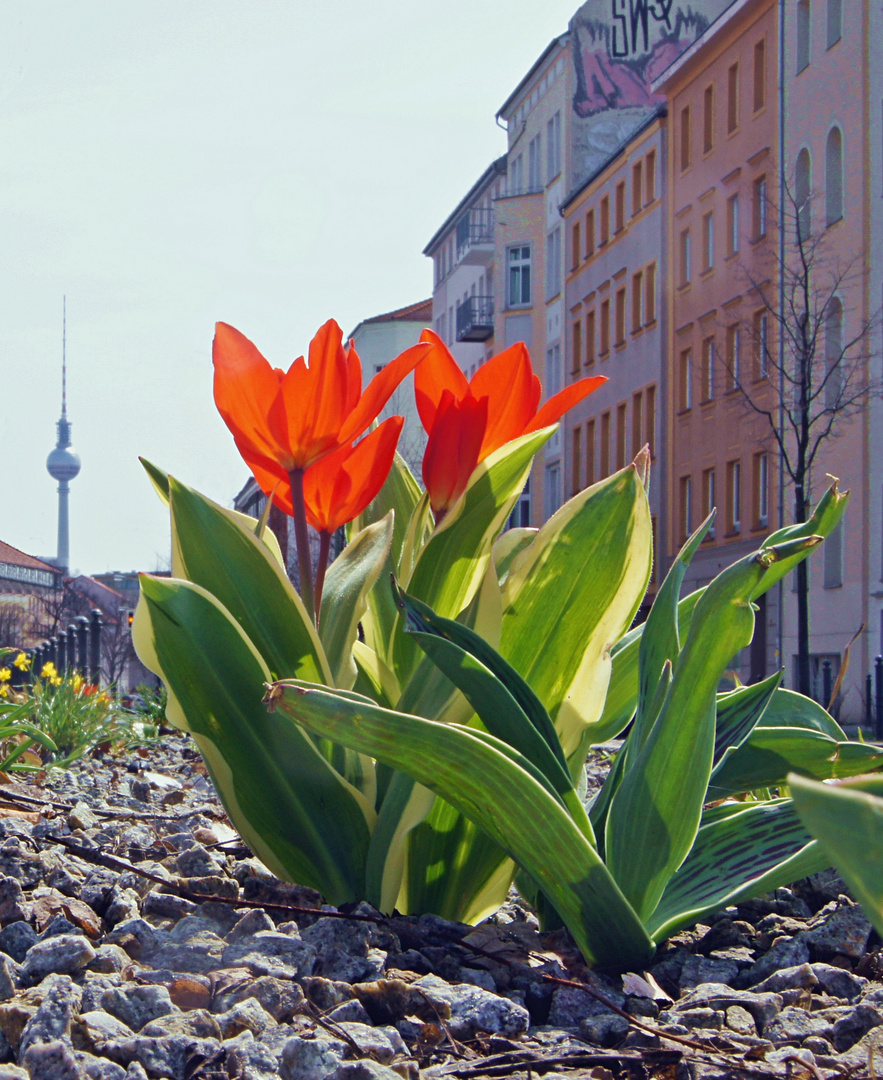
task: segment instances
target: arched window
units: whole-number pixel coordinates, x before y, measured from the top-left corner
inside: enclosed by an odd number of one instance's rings
[[[804,147],[798,155],[796,165],[794,194],[795,198],[797,234],[798,241],[807,239],[811,232],[811,163],[809,151]]]
[[[825,179],[826,209],[826,224],[830,225],[842,218],[843,214],[843,159],[842,136],[839,128],[833,127],[829,133],[826,143],[826,175]]]
[[[827,380],[825,384],[825,403],[827,408],[832,409],[838,406],[842,388],[841,383],[842,322],[843,318],[842,305],[836,297],[831,299],[827,307],[825,325],[825,374]]]

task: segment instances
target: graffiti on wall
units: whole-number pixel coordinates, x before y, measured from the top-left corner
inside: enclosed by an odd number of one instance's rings
[[[575,82],[573,105],[573,174],[576,185],[599,166],[634,130],[660,101],[652,92],[652,84],[733,0],[696,0],[691,5],[673,0],[586,0],[570,21]]]

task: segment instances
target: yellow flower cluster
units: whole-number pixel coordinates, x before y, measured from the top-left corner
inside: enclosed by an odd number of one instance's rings
[[[51,685],[55,686],[59,686],[63,681],[57,670],[55,665],[52,661],[48,661],[43,666],[41,672],[41,677],[48,680]]]
[[[14,666],[23,672],[29,670],[31,663],[31,659],[23,652],[19,652],[19,653],[14,661]]]
[[[2,667],[0,670],[0,682],[8,682],[11,678],[11,669],[7,667]]]

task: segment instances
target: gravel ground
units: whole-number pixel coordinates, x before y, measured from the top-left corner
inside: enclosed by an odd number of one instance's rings
[[[272,1080],[415,1080],[419,1077],[667,1078],[712,1077],[862,1077],[883,1074],[883,952],[869,923],[834,874],[819,875],[771,896],[728,909],[665,944],[648,971],[612,979],[588,971],[564,933],[544,934],[515,894],[495,917],[475,929],[431,916],[383,918],[365,904],[343,912],[323,906],[313,890],[279,883],[242,845],[219,806],[198,756],[187,739],[176,735],[128,757],[86,761],[65,773],[53,771],[31,786],[15,781],[0,785],[0,1079],[63,1080]]]

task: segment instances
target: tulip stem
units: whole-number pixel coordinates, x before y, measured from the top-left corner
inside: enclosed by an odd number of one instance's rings
[[[319,621],[324,583],[329,558],[332,533],[323,529],[319,534],[320,544],[315,583],[315,606],[317,627]]]
[[[304,469],[291,469],[289,474],[292,494],[293,514],[299,573],[301,597],[311,621],[316,622],[316,612],[314,605],[313,573],[304,495]]]

